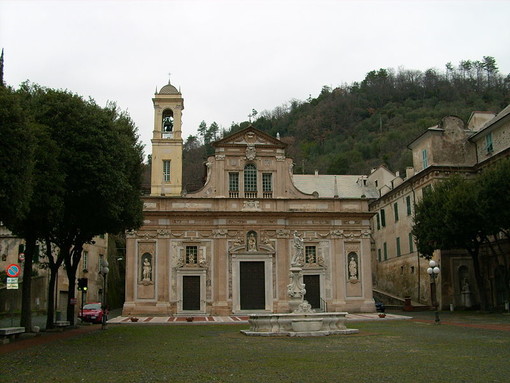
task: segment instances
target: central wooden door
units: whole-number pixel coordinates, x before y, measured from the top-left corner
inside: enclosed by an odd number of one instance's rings
[[[182,310],[200,310],[200,276],[183,276],[183,293]]]
[[[320,308],[320,275],[303,275],[303,282],[305,285],[306,293],[304,299],[308,301],[312,308]]]
[[[240,262],[240,306],[242,310],[246,310],[265,309],[265,267],[264,262],[254,261]]]

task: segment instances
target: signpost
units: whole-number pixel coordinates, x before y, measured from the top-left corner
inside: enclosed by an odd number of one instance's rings
[[[7,280],[7,289],[18,289],[18,277],[21,271],[20,267],[16,264],[11,264],[6,268]]]

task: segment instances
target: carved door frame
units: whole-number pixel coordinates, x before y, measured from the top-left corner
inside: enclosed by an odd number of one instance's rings
[[[231,254],[232,264],[232,313],[237,314],[263,312],[273,312],[273,253],[262,253],[244,252],[239,253]],[[264,262],[265,294],[265,309],[261,310],[241,310],[240,297],[240,262]]]
[[[177,314],[194,314],[192,315],[201,314],[206,314],[206,270],[197,268],[191,269],[186,269],[182,268],[177,270],[177,293],[178,297],[177,304]],[[200,276],[200,310],[183,310],[183,276]]]

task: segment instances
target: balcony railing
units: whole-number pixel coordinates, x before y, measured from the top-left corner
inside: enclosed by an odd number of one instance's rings
[[[244,192],[244,198],[252,199],[261,198],[258,196],[258,192],[254,191],[249,191],[251,192]],[[267,199],[273,198],[273,192],[271,191],[265,191],[267,192],[262,192],[262,198]],[[238,191],[229,191],[229,198],[240,198],[240,192]]]

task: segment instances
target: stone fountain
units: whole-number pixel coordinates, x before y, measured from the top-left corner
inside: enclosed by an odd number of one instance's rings
[[[288,286],[289,304],[290,313],[260,314],[251,314],[249,318],[250,330],[241,330],[245,335],[256,336],[293,336],[297,337],[312,336],[321,336],[359,333],[358,329],[348,329],[345,325],[347,312],[316,313],[308,302],[304,298],[306,293],[305,284],[303,284],[302,268],[305,262],[304,255],[304,248],[303,239],[294,231],[294,253],[291,260],[290,275],[290,282]]]

